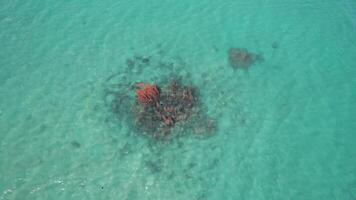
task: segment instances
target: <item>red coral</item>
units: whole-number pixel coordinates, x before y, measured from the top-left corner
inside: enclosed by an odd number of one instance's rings
[[[140,104],[145,106],[150,105],[152,105],[158,102],[159,98],[159,93],[158,89],[156,85],[144,84],[145,83],[140,83],[136,85],[140,88],[136,90],[136,96],[137,100]]]
[[[167,116],[163,116],[163,121],[166,126],[172,126],[174,123],[173,119],[171,118],[173,117]]]

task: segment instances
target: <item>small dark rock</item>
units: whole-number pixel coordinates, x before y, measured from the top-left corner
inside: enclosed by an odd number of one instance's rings
[[[126,155],[130,153],[132,151],[130,146],[127,142],[124,146],[119,149],[119,153],[121,157]]]
[[[146,161],[145,164],[148,169],[153,173],[158,173],[162,171],[162,168],[159,162],[151,161]]]
[[[81,146],[81,144],[77,141],[72,141],[71,143],[72,147],[76,148],[80,148]]]
[[[134,58],[135,60],[147,65],[148,65],[150,61],[150,57],[146,57],[138,55],[134,56]]]
[[[279,44],[277,42],[273,42],[271,45],[272,48],[275,49],[279,48]]]
[[[127,59],[126,61],[126,65],[130,68],[132,68],[136,65],[135,64],[134,60],[130,59]]]

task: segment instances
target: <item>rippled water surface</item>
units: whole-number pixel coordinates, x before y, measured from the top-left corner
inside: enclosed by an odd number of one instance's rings
[[[175,200],[272,199],[356,199],[356,60],[356,2],[352,0],[270,0],[216,0],[150,1],[146,0],[60,1],[49,0],[39,1],[1,0],[0,5],[0,200],[63,199]],[[130,106],[135,99],[131,84],[141,81],[155,83],[174,76],[183,77],[184,81],[198,88],[201,106],[208,117],[215,120],[217,129],[210,135],[193,135],[188,128],[183,136],[159,141],[146,137],[134,130]],[[233,69],[228,60],[228,50],[233,47],[246,49],[261,57],[249,69]],[[109,91],[120,92],[123,98],[119,112],[113,112],[107,97]],[[140,58],[149,58],[150,63],[138,64]]]

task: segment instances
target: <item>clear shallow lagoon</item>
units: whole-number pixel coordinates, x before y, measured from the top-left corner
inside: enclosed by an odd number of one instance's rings
[[[356,0],[329,1],[315,0],[264,0],[242,1],[238,0],[202,1],[183,0],[151,1],[144,0],[124,1],[19,1],[1,0],[0,8],[0,200],[62,199],[177,200],[268,199],[356,199]],[[108,78],[114,75],[116,83],[129,84],[138,81],[155,81],[172,74],[186,77],[200,90],[201,98],[209,116],[217,121],[218,131],[210,137],[184,136],[168,142],[155,142],[132,132],[126,122],[117,119],[105,103],[104,94]],[[254,64],[248,71],[232,69],[228,62],[227,50],[232,47],[241,47],[262,55],[265,61]],[[165,67],[152,65],[139,69],[128,69],[126,61],[136,55],[149,56],[158,63],[161,59],[174,65]]]

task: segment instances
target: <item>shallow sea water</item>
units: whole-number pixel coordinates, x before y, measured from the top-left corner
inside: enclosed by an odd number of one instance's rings
[[[0,200],[63,199],[175,200],[248,199],[356,199],[356,60],[356,2],[352,0],[289,0],[261,0],[245,1],[237,0],[203,1],[181,0],[148,1],[144,0],[122,1],[17,1],[1,0],[0,8]],[[128,95],[127,101],[134,100],[134,92],[128,89],[133,82],[155,82],[171,76],[180,76],[198,88],[202,105],[208,116],[216,121],[217,129],[214,134],[199,137],[191,134],[165,141],[156,141],[133,132],[126,115],[131,109],[123,110],[119,116],[115,115],[106,103],[105,92],[109,87],[118,87]],[[228,50],[232,47],[240,47],[263,56],[263,61],[257,62],[247,70],[233,70],[228,62]],[[137,56],[149,57],[152,61],[149,65],[130,67],[126,61]]]

